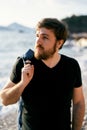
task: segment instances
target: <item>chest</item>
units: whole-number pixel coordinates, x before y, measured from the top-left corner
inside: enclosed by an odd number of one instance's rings
[[[33,79],[32,80],[29,84],[25,91],[27,91],[25,92],[29,95],[30,94],[36,96],[53,96],[51,95],[59,97],[60,95],[60,93],[65,96],[70,93],[72,92],[73,86],[74,76],[73,72],[71,72],[67,69],[63,68],[59,68],[58,70],[58,68],[54,69],[50,70],[52,69],[43,69],[39,68],[41,69],[36,69],[34,75]]]

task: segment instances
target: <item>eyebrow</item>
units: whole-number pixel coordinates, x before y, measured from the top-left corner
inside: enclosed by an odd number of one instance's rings
[[[46,34],[43,33],[43,34],[40,35],[48,36],[50,35]]]
[[[43,33],[40,35],[49,36],[48,34],[44,33]],[[37,36],[39,33],[36,33]]]

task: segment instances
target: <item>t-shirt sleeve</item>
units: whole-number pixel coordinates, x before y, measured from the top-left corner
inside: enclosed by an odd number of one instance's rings
[[[23,66],[23,61],[21,57],[18,57],[16,60],[16,61],[13,66],[10,76],[10,80],[14,83],[18,83],[21,79],[21,70]]]
[[[81,69],[79,64],[78,61],[75,61],[75,64],[73,70],[74,68],[75,76],[75,83],[74,87],[76,88],[81,86],[82,84],[82,80]]]

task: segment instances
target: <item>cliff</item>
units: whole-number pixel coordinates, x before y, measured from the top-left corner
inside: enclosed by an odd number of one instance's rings
[[[70,33],[83,33],[83,32],[87,33],[87,15],[83,15],[79,16],[73,15],[73,16],[65,18],[66,19],[62,19],[62,21],[64,21],[68,26],[68,30],[69,28]]]

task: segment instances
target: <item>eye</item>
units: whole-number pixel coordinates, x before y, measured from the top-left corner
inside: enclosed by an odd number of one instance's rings
[[[48,39],[48,37],[47,36],[43,36],[43,39]]]

